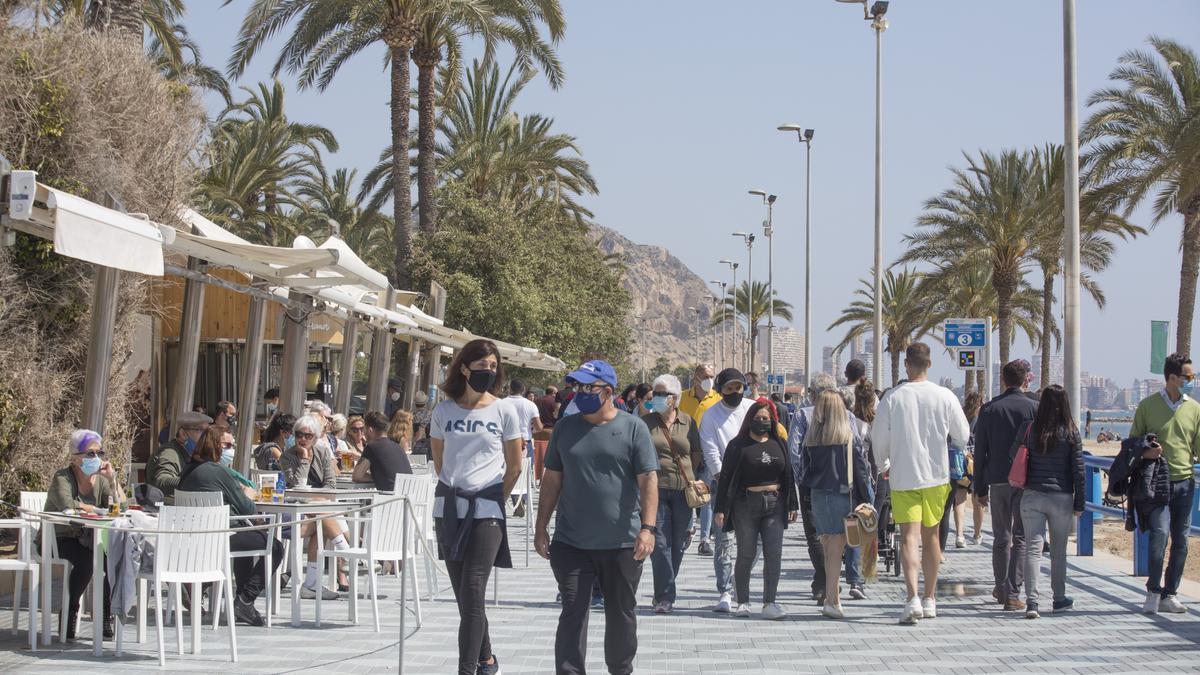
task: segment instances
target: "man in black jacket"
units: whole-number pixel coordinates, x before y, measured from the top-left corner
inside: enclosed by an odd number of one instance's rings
[[[1025,605],[1018,599],[1024,575],[1025,540],[1020,511],[1021,490],[1013,488],[1008,484],[1008,475],[1012,466],[1011,450],[1023,425],[1033,420],[1038,404],[1024,392],[1028,368],[1022,361],[1011,361],[1002,367],[1001,378],[1007,390],[981,408],[975,430],[974,467],[974,488],[981,505],[990,505],[994,540],[993,549],[994,597],[1008,611],[1023,610]]]

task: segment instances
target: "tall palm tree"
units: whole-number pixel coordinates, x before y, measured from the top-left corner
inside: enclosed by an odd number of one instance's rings
[[[356,170],[336,169],[331,175],[319,157],[304,177],[297,181],[293,192],[300,205],[299,220],[311,235],[337,234],[370,266],[387,267],[391,258],[391,224],[388,217],[380,213],[367,211],[361,199],[355,197]]]
[[[86,27],[96,30],[108,30],[119,31],[142,44],[144,32],[148,28],[152,37],[162,42],[173,59],[178,60],[182,58],[182,49],[172,38],[172,29],[179,21],[185,12],[185,0],[46,0],[36,6],[36,10],[40,12],[39,20],[60,21],[70,16],[82,17]]]
[[[899,356],[914,341],[918,340],[931,330],[936,320],[931,311],[931,304],[923,275],[904,267],[898,272],[893,269],[887,271],[883,280],[882,289],[883,328],[885,343],[884,350],[891,356],[891,374],[893,387],[899,380]],[[840,352],[857,337],[868,334],[873,330],[874,314],[874,285],[866,279],[860,279],[861,287],[855,291],[853,300],[826,330],[832,330],[840,326],[848,326],[848,331],[835,349]],[[875,364],[876,379],[881,364]]]
[[[1200,263],[1200,74],[1200,61],[1194,51],[1172,40],[1152,36],[1148,39],[1155,52],[1131,51],[1120,56],[1119,65],[1108,77],[1118,85],[1100,90],[1089,96],[1088,106],[1095,109],[1081,132],[1081,140],[1089,145],[1084,161],[1089,181],[1118,197],[1124,204],[1126,215],[1153,194],[1153,225],[1176,213],[1183,215],[1176,351],[1189,354]]]
[[[150,44],[147,48],[147,56],[165,78],[189,88],[203,89],[217,93],[224,99],[226,106],[232,105],[232,100],[228,82],[219,70],[205,64],[202,59],[198,45],[192,40],[182,24],[176,24],[171,27],[173,44],[164,43],[157,35],[152,35]]]
[[[721,311],[713,312],[710,318],[710,327],[718,326],[731,315],[735,325],[735,337],[739,317],[745,321],[746,329],[751,341],[757,340],[760,325],[771,307],[770,299],[774,297],[773,308],[774,316],[785,321],[792,321],[792,305],[781,299],[773,288],[769,290],[767,284],[756,281],[743,283],[735,289],[728,289],[721,305]]]
[[[560,87],[564,78],[563,69],[552,47],[563,35],[565,21],[559,0],[479,0],[469,3],[449,3],[444,12],[429,13],[422,22],[418,40],[412,51],[412,58],[418,69],[417,103],[418,121],[418,216],[421,229],[427,233],[437,230],[437,207],[434,191],[437,181],[437,166],[435,105],[437,101],[436,79],[444,48],[449,65],[443,72],[447,92],[452,91],[460,74],[462,38],[471,35],[482,35],[489,58],[497,42],[505,41],[515,48],[518,63],[528,71],[537,63],[545,73],[552,88]],[[538,31],[539,20],[546,24],[551,44],[544,42]]]
[[[967,169],[952,168],[953,187],[926,201],[917,222],[920,231],[904,236],[909,248],[900,258],[900,262],[926,261],[941,266],[963,259],[972,259],[991,268],[991,280],[998,297],[999,353],[1001,362],[1008,362],[1012,337],[1012,299],[1032,262],[1038,239],[1040,218],[1039,205],[1034,198],[1038,184],[1037,160],[1033,153],[1007,150],[997,155],[981,150],[978,160],[964,153]]]

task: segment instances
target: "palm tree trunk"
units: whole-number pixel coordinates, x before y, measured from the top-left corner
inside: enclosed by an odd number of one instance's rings
[[[437,206],[435,194],[437,175],[435,140],[435,77],[437,64],[440,60],[440,49],[420,43],[413,51],[413,61],[418,65],[418,196],[419,226],[422,232],[431,233],[437,230]]]
[[[136,42],[140,48],[143,44],[143,7],[145,0],[93,0],[85,17],[85,26],[91,29],[103,31],[109,31],[125,35]]]
[[[1052,335],[1054,286],[1056,276],[1053,269],[1049,267],[1043,267],[1043,281],[1042,298],[1043,302],[1042,323],[1040,342],[1041,354],[1040,363],[1041,373],[1040,388],[1043,389],[1051,384],[1050,379],[1050,355]]]
[[[1012,335],[1012,300],[1016,286],[1015,282],[1011,284],[1005,283],[997,283],[996,288],[998,299],[999,346],[999,355],[1000,363],[1004,364],[1009,361]],[[992,364],[985,364],[990,368]]]
[[[890,350],[889,352],[891,360],[891,386],[895,387],[899,381],[900,377],[900,350]]]
[[[411,179],[408,149],[409,145],[410,74],[409,57],[415,38],[415,25],[401,20],[396,20],[384,30],[384,42],[389,45],[391,61],[391,110],[393,207],[395,252],[393,264],[393,282],[397,288],[403,289],[409,287],[410,263],[412,257],[411,196]]]
[[[1184,212],[1184,229],[1182,239],[1182,255],[1177,323],[1176,351],[1182,354],[1189,354],[1197,288],[1197,279],[1200,274],[1200,195],[1190,200]]]
[[[964,397],[972,391],[975,385],[975,371],[969,370],[965,371],[964,388]]]

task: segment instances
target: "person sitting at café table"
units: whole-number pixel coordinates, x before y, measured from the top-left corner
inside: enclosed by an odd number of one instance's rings
[[[228,506],[231,516],[243,516],[254,515],[256,511],[253,500],[258,494],[244,483],[226,463],[232,464],[234,450],[229,429],[223,425],[212,425],[205,431],[180,478],[178,489],[190,492],[216,492],[221,494],[223,503]],[[253,605],[265,587],[267,571],[264,557],[248,558],[243,557],[231,560],[235,583],[234,614],[237,622],[254,626],[264,625],[264,619]],[[231,551],[265,550],[269,533],[265,530],[238,531],[231,535],[229,543]],[[283,544],[272,537],[273,572],[283,559]],[[245,527],[252,523],[234,518],[230,527]]]
[[[174,505],[174,496],[183,468],[188,464],[200,437],[213,421],[211,417],[199,412],[185,412],[178,417],[175,438],[158,448],[147,464],[146,470],[147,482],[162,491],[165,505]]]
[[[338,413],[331,416],[329,422],[332,433],[337,445],[334,451],[335,456],[343,466],[353,467],[361,456],[361,448],[351,445],[348,436],[350,420],[344,414]]]
[[[75,511],[79,514],[104,514],[110,503],[119,505],[127,499],[116,478],[113,466],[107,461],[100,434],[90,430],[80,429],[73,432],[67,444],[70,455],[68,466],[56,472],[50,481],[45,508],[47,512]],[[67,641],[75,638],[75,627],[81,598],[93,575],[94,529],[77,526],[57,525],[55,531],[58,557],[68,560],[72,566],[68,582],[68,602]],[[103,634],[105,639],[113,637],[113,621],[110,611],[110,588],[105,584],[103,590],[104,617]]]
[[[260,470],[274,470],[278,468],[278,461],[282,454],[294,444],[293,429],[296,419],[293,415],[286,413],[279,413],[272,418],[267,428],[262,435],[262,444],[255,448],[253,452],[253,458],[255,467]]]
[[[369,412],[364,419],[368,442],[359,461],[354,470],[353,479],[355,483],[374,483],[376,489],[385,492],[394,492],[395,478],[397,473],[409,474],[413,473],[405,448],[388,435],[389,423],[381,412]],[[397,411],[396,416],[409,414],[404,411]],[[396,424],[394,416],[392,425]]]

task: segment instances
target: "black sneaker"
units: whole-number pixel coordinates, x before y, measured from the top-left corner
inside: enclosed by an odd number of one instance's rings
[[[107,640],[113,639],[115,632],[114,617],[110,616],[104,619],[102,630],[103,638]]]
[[[862,600],[867,598],[867,595],[865,591],[865,586],[861,584],[851,585],[849,592],[849,597],[854,600]]]
[[[699,545],[697,551],[699,555],[709,557],[713,555],[713,550],[711,544],[706,540],[702,540]]]
[[[66,641],[74,641],[76,638],[76,628],[77,618],[76,614],[73,613],[68,616],[66,634]]]
[[[262,626],[266,623],[263,618],[252,603],[245,603],[239,596],[234,603],[234,613],[237,623],[252,626]]]
[[[1026,604],[1025,609],[1025,619],[1036,619],[1040,618],[1040,614],[1038,610],[1038,606],[1037,603],[1031,603]]]
[[[817,606],[823,606],[825,603],[826,595],[823,589],[819,591],[813,591],[812,598]]]
[[[1058,600],[1053,601],[1053,612],[1057,613],[1060,612],[1064,612],[1072,610],[1074,606],[1073,598],[1069,597]]]
[[[482,662],[478,664],[477,675],[501,675],[501,672],[498,660],[493,654],[492,659],[492,663],[488,663]]]

